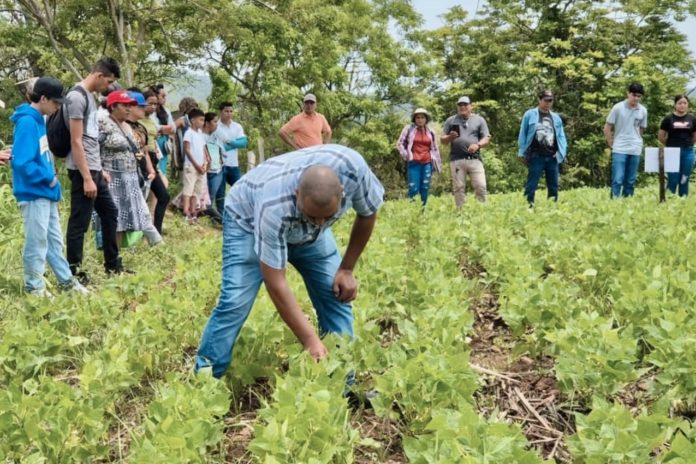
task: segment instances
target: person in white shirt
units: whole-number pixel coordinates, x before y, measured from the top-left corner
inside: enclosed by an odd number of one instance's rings
[[[612,155],[612,175],[611,198],[629,197],[634,195],[634,188],[638,173],[638,169],[643,146],[643,135],[648,123],[648,116],[647,109],[640,102],[644,92],[643,85],[634,82],[628,88],[625,101],[615,104],[606,120],[604,128],[604,134],[607,145],[610,147]]]
[[[186,131],[183,139],[184,151],[185,155],[183,177],[183,207],[187,222],[192,223],[197,222],[198,209],[198,201],[204,193],[204,185],[207,181],[206,175],[207,169],[210,159],[206,145],[206,136],[201,132],[204,125],[204,113],[200,110],[194,109],[188,114],[191,124],[190,129]]]
[[[223,157],[223,170],[225,181],[230,187],[241,178],[241,171],[239,167],[238,154],[238,148],[247,148],[248,142],[244,130],[240,124],[232,120],[233,112],[233,107],[231,102],[224,102],[219,105],[219,122],[215,134],[217,139],[221,142],[225,149]]]

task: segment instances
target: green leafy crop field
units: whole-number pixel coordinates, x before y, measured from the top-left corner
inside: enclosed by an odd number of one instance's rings
[[[696,274],[693,255],[696,196],[658,205],[653,190],[640,190],[635,198],[611,202],[605,189],[564,191],[558,205],[539,200],[536,210],[529,212],[521,195],[492,195],[485,205],[470,202],[457,212],[450,197],[432,198],[427,210],[403,201],[386,202],[371,241],[357,269],[362,292],[354,305],[356,340],[329,338],[330,357],[317,365],[304,354],[262,290],[238,342],[231,370],[222,381],[191,373],[193,356],[207,317],[216,302],[220,276],[220,231],[210,226],[185,226],[178,217],[167,216],[165,245],[151,250],[142,244],[124,253],[126,265],[137,273],[107,280],[99,271],[100,258],[89,241],[87,262],[96,284],[88,297],[59,293],[52,301],[25,297],[22,291],[22,224],[8,185],[0,185],[0,459],[4,462],[144,462],[151,463],[212,462],[314,463],[383,462],[444,463],[515,463],[562,462],[594,463],[695,462],[696,432],[690,421],[696,412]],[[370,399],[371,407],[350,407],[344,397],[348,372],[355,372],[357,396]],[[308,315],[314,316],[299,276],[291,272],[291,283]],[[339,242],[345,245],[351,220],[345,217],[334,230]]]

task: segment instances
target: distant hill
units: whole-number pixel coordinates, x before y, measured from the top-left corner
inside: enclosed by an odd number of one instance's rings
[[[202,109],[207,109],[207,99],[212,90],[212,84],[207,73],[196,71],[195,72],[184,70],[180,76],[176,79],[168,89],[169,95],[167,106],[172,110],[176,110],[181,99],[185,97],[192,97],[197,101]]]

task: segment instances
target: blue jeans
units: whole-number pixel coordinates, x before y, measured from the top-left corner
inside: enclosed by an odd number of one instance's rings
[[[687,196],[688,194],[689,179],[694,166],[695,159],[693,146],[688,147],[681,147],[680,152],[680,173],[667,173],[668,180],[667,187],[673,193],[677,193],[677,186],[679,196]]]
[[[223,169],[225,181],[229,186],[233,186],[241,177],[241,169],[237,166],[224,166]]]
[[[49,264],[55,274],[60,285],[66,287],[70,286],[74,280],[67,261],[64,256],[62,233],[58,209],[58,203],[47,199],[38,199],[31,201],[21,201],[19,205],[23,216],[25,235],[25,241],[23,253],[24,275],[25,290],[29,292],[45,288],[44,275],[46,261]]]
[[[224,174],[221,169],[218,173],[210,172],[207,173],[207,183],[211,204],[214,205],[218,212],[220,213],[224,212],[225,189]]]
[[[611,198],[628,197],[633,196],[635,183],[637,178],[640,156],[612,152],[612,181]]]
[[[553,198],[556,202],[558,198],[559,176],[559,167],[555,156],[545,156],[533,154],[528,162],[528,176],[525,188],[525,193],[528,203],[534,204],[535,198],[535,192],[542,175],[545,173],[548,194],[547,198]]]
[[[219,378],[223,376],[232,359],[232,351],[241,328],[248,316],[263,280],[259,260],[254,249],[254,235],[242,229],[226,211],[223,223],[222,276],[221,291],[218,303],[212,313],[204,330],[196,358],[195,370],[211,366],[214,377]],[[303,245],[288,245],[288,260],[302,275],[311,300],[316,311],[321,335],[335,333],[353,336],[353,318],[351,305],[338,300],[332,292],[333,279],[341,261],[332,232],[328,228],[315,242]]]
[[[424,207],[427,202],[432,174],[432,163],[420,163],[413,161],[409,161],[407,169],[408,179],[408,198],[414,198],[417,193],[420,193],[420,197]]]

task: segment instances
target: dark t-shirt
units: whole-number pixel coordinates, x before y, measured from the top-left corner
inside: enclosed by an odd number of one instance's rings
[[[467,120],[458,115],[452,116],[445,121],[443,128],[443,135],[449,134],[452,127],[458,125],[460,136],[451,142],[451,155],[450,160],[452,161],[466,158],[472,156],[468,152],[469,145],[476,144],[482,139],[489,136],[489,130],[486,122],[483,117],[476,114],[471,114]]]
[[[552,156],[557,152],[557,147],[556,136],[552,117],[550,113],[543,113],[539,110],[539,120],[536,127],[536,133],[533,139],[530,151],[531,153]]]
[[[671,147],[690,147],[694,145],[693,140],[693,135],[696,130],[696,117],[690,114],[679,116],[672,114],[663,119],[660,126],[660,129],[666,131],[668,135],[666,143],[666,146]]]

